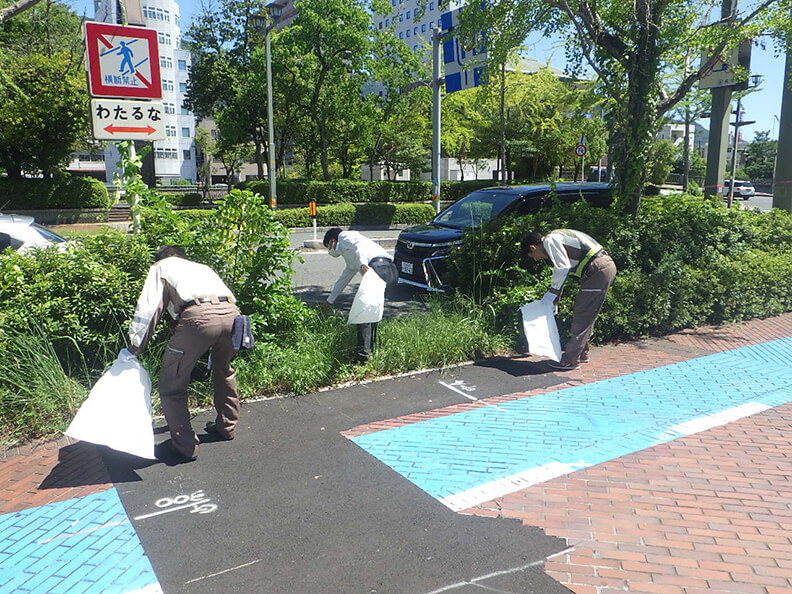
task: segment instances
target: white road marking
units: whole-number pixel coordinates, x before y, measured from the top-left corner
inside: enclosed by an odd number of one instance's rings
[[[234,567],[214,573],[204,576],[187,581],[185,584],[186,585],[223,574],[253,565],[261,561],[262,559],[253,561]]]
[[[542,559],[525,565],[476,577],[472,579],[445,586],[427,593],[428,594],[436,594],[467,585],[474,585],[490,589],[492,589],[477,583],[478,582],[513,573],[540,566],[544,564],[546,559]]]
[[[438,381],[439,384],[472,401],[481,402],[486,405],[496,409],[502,412],[509,412],[501,408],[496,405],[481,401],[477,398],[465,392],[464,390],[474,391],[476,387],[466,386],[460,379],[450,384],[448,384],[442,381]],[[454,387],[459,384],[462,390]]]
[[[69,533],[60,535],[37,542],[36,544],[44,544],[58,540],[90,533],[99,530],[120,525],[126,524],[128,520],[122,520],[116,522],[108,523],[98,526],[73,533]]]
[[[723,410],[719,412],[694,419],[669,427],[669,430],[678,432],[686,435],[690,435],[696,433],[729,423],[760,412],[770,409],[772,407],[756,402],[749,402],[741,405]]]

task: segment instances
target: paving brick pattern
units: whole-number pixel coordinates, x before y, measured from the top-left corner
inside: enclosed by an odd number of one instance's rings
[[[628,591],[696,594],[719,592],[768,593],[792,591],[792,452],[788,439],[792,432],[792,405],[786,405],[707,431],[692,435],[552,480],[462,512],[518,518],[528,525],[542,527],[548,534],[565,538],[574,549],[547,562],[545,571],[578,594],[602,594]]]
[[[104,491],[112,487],[105,467],[94,445],[65,438],[55,440],[34,442],[5,448],[0,455],[0,515]]]
[[[149,592],[161,592],[154,571],[126,514],[115,488],[106,491],[0,516],[0,592],[12,592],[22,594],[103,594],[135,592],[145,589]]]
[[[546,572],[578,594],[611,594],[619,592],[690,594],[741,592],[771,594],[792,593],[792,481],[792,446],[788,445],[792,427],[792,405],[784,405],[731,423],[690,435],[568,474],[462,511],[469,514],[518,518],[528,525],[541,527],[549,534],[564,538],[574,548],[547,561]],[[356,427],[345,433],[351,438],[395,427],[605,379],[720,352],[792,336],[792,313],[772,318],[723,327],[701,328],[658,339],[593,349],[592,363],[565,374],[566,383],[544,390],[521,393]],[[759,362],[765,356],[760,348],[753,351]]]

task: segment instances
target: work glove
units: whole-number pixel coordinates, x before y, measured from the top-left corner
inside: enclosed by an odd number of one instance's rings
[[[557,297],[556,295],[550,292],[546,292],[542,297],[540,301],[544,304],[549,305],[553,305]]]
[[[118,360],[125,363],[137,360],[136,356],[132,353],[126,348],[122,348],[118,355]]]

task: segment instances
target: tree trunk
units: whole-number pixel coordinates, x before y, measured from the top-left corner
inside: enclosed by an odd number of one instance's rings
[[[255,150],[255,157],[257,165],[257,176],[259,180],[264,180],[264,163],[262,155],[262,144],[259,137],[258,133],[256,133],[254,138]]]

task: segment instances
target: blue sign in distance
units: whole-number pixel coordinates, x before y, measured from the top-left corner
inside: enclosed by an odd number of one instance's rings
[[[443,14],[440,19],[441,29],[445,36],[443,43],[443,56],[446,92],[449,93],[478,86],[483,84],[482,76],[483,65],[486,60],[486,47],[482,40],[483,34],[475,37],[471,40],[461,39],[457,36],[452,35],[453,30],[457,27],[460,8]]]

